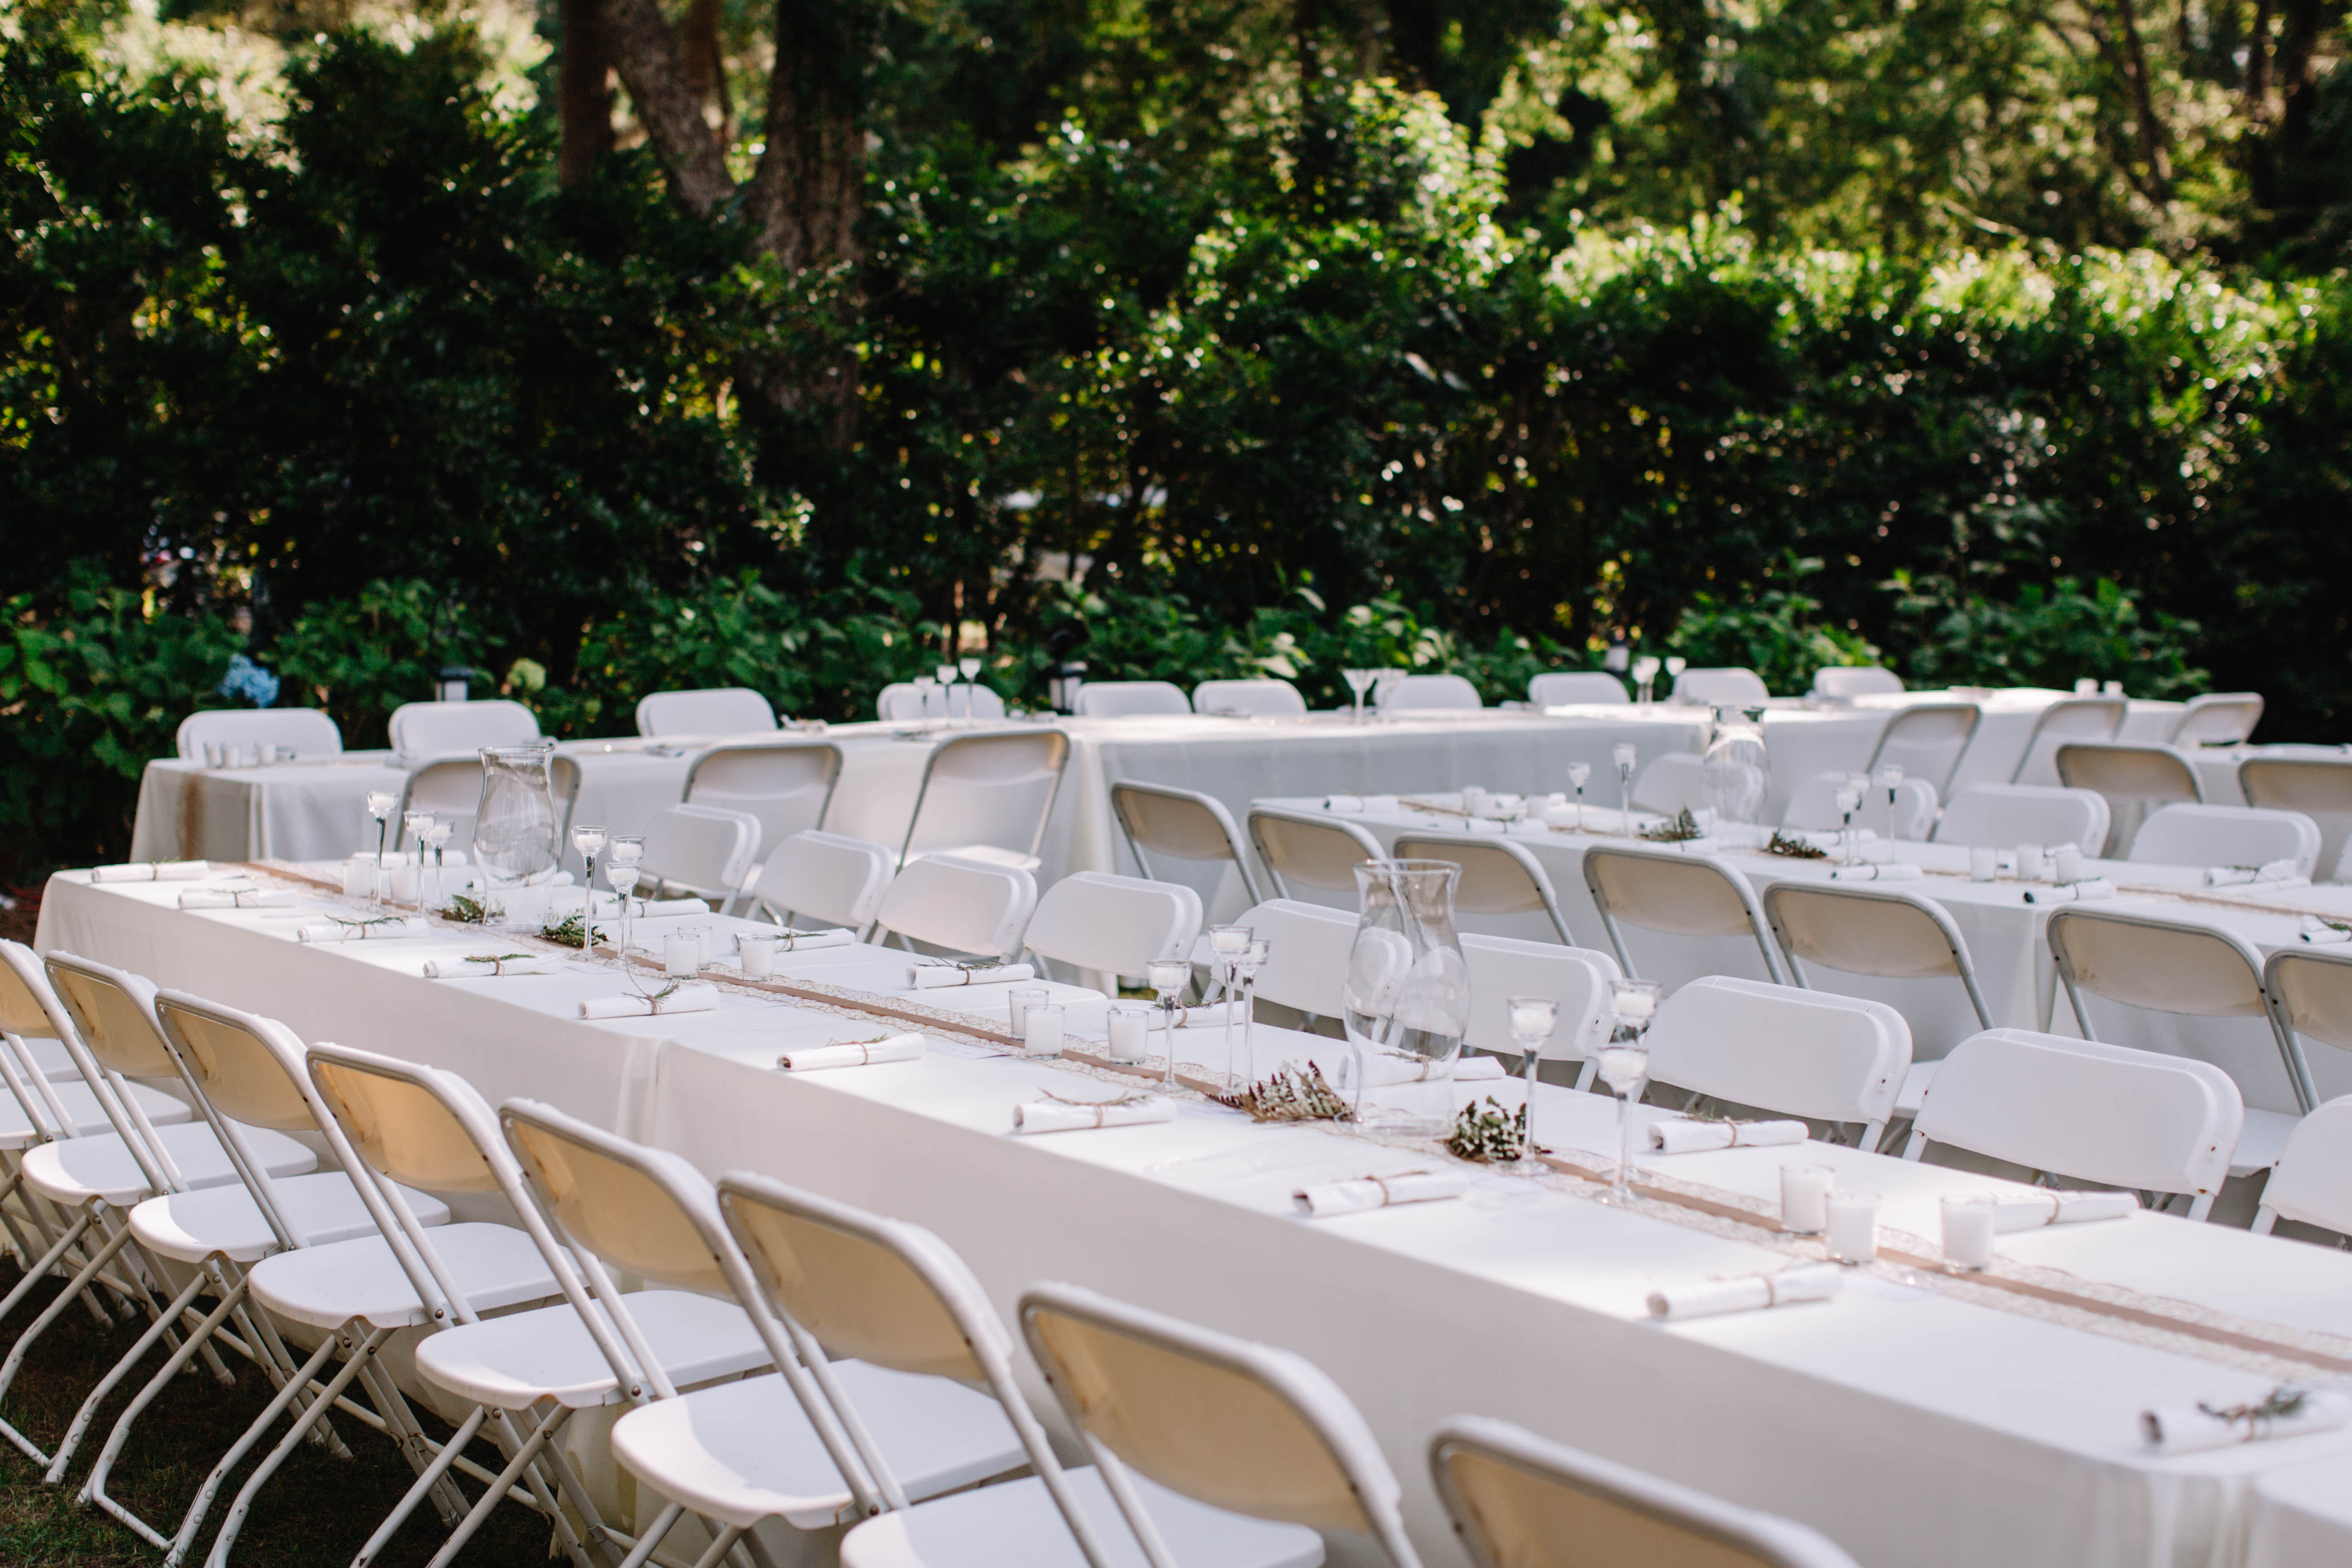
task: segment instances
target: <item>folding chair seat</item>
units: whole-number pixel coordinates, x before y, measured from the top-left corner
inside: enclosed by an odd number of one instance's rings
[[[1076,710],[1077,716],[1094,718],[1192,714],[1192,702],[1181,688],[1164,680],[1086,682],[1079,691]]]
[[[1620,931],[1620,922],[1670,934],[1690,936],[1750,936],[1757,942],[1769,977],[1778,983],[1783,976],[1780,957],[1754,890],[1741,873],[1718,856],[1612,844],[1589,847],[1581,863],[1585,879],[1620,964],[1627,977],[1638,977]]]
[[[876,918],[876,941],[896,931],[908,947],[919,941],[954,952],[1010,958],[1019,952],[1038,899],[1034,879],[1025,869],[939,854],[905,864],[884,895]]]
[[[1198,792],[1123,780],[1110,785],[1112,809],[1144,876],[1155,876],[1145,851],[1186,862],[1229,862],[1235,868],[1247,900],[1255,904],[1262,896],[1242,844],[1242,834],[1224,805],[1213,796]]]
[[[2296,1125],[2270,1174],[2252,1227],[2257,1234],[2268,1234],[2281,1217],[2352,1237],[2352,1095],[2324,1102]]]
[[[339,755],[344,751],[339,728],[329,715],[316,708],[289,708],[207,710],[191,713],[181,721],[175,733],[175,752],[180,761],[201,761],[207,742],[241,748],[276,745],[291,747],[299,759]]]
[[[1043,893],[1023,937],[1025,948],[1040,959],[1059,962],[1081,970],[1129,976],[1143,976],[1153,961],[1189,958],[1202,929],[1202,901],[1190,887],[1087,870],[1066,878]]]
[[[1279,899],[1292,900],[1294,887],[1345,894],[1351,910],[1356,899],[1355,865],[1363,860],[1385,858],[1387,853],[1374,837],[1357,825],[1318,814],[1253,805],[1247,819],[1250,836]]]
[[[1722,976],[1708,976],[1686,984],[1663,1003],[1649,1034],[1650,1080],[1721,1100],[1863,1130],[1855,1146],[1874,1149],[1892,1115],[1911,1061],[1911,1031],[1899,1014],[1885,1004]]]
[[[2259,693],[2206,693],[2190,699],[2168,742],[2179,746],[2233,745],[2249,741],[2263,712],[2264,700]]]
[[[541,738],[536,717],[525,705],[507,699],[478,701],[431,701],[403,704],[391,714],[387,726],[393,750],[404,756],[436,756],[478,752],[481,748],[528,744]]]
[[[1193,711],[1203,714],[1239,712],[1260,717],[1283,718],[1304,718],[1308,710],[1304,698],[1290,681],[1273,678],[1244,679],[1220,679],[1202,681],[1194,687],[1190,700]]]
[[[750,889],[754,908],[787,925],[802,915],[862,934],[875,922],[896,872],[895,858],[886,847],[850,837],[811,830],[796,833],[780,841]]]
[[[1718,667],[1711,668],[1687,668],[1673,679],[1672,700],[1711,708],[1755,706],[1769,700],[1769,691],[1760,676],[1745,667]]]
[[[1952,777],[1981,720],[1981,709],[1970,703],[1920,703],[1897,710],[1882,731],[1865,771],[1873,775],[1883,766],[1901,766],[1907,777],[1929,785],[1940,799],[1948,794]]]
[[[760,820],[761,850],[780,844],[795,833],[822,828],[844,763],[840,747],[825,742],[781,740],[717,747],[702,753],[689,767],[680,803],[746,813]]]
[[[1531,676],[1528,685],[1528,700],[1539,708],[1581,704],[1622,705],[1631,701],[1622,679],[1605,671],[1554,671]]]
[[[2352,840],[2352,760],[2307,757],[2256,756],[2241,761],[2237,773],[2246,804],[2256,808],[2300,812],[2312,819],[2321,830],[2323,840],[2316,864],[2332,881],[2347,880],[2343,859]]]
[[[1474,683],[1458,675],[1442,674],[1404,675],[1377,688],[1377,705],[1381,712],[1479,710],[1485,705]]]
[[[2077,697],[2053,701],[2037,717],[2009,783],[2045,787],[2062,784],[2055,766],[2055,752],[2062,744],[2077,741],[2108,742],[2116,739],[2128,713],[2128,706],[2124,699],[2109,697]]]
[[[1934,836],[1934,842],[2004,848],[2030,843],[2046,846],[2072,843],[2092,855],[2105,842],[2111,817],[2106,801],[2094,792],[2019,784],[1977,784],[1964,789],[1948,804]]]
[[[2186,757],[2168,747],[2115,742],[2068,742],[2055,749],[2054,766],[2063,787],[2090,789],[2109,802],[2111,827],[2106,844],[2084,848],[2105,856],[2131,843],[2150,808],[2183,803],[2202,804],[2202,786]]]
[[[2293,862],[2297,875],[2313,876],[2322,847],[2322,834],[2312,819],[2297,812],[2179,803],[2163,806],[2147,816],[2132,840],[2126,859],[2135,863],[2210,867],[2263,867],[2283,860]]]
[[[759,818],[750,813],[701,805],[681,805],[664,808],[647,826],[642,868],[646,882],[664,889],[675,889],[716,902],[727,913],[756,865],[761,830]]]
[[[1462,867],[1454,904],[1457,913],[1502,915],[1535,913],[1545,915],[1562,945],[1577,946],[1547,873],[1524,846],[1507,839],[1466,834],[1411,832],[1398,836],[1392,853],[1397,859],[1424,858],[1446,861]]]
[[[1070,752],[1069,737],[1051,729],[1010,731],[955,736],[940,743],[931,752],[898,858],[903,866],[919,855],[948,855],[1012,866],[1033,873],[1041,864],[1038,853]]]
[[[637,732],[643,737],[688,736],[721,736],[776,731],[778,719],[767,699],[756,690],[736,688],[661,691],[645,695],[635,707]]]
[[[1846,700],[1867,695],[1900,695],[1906,689],[1900,677],[1882,665],[1843,667],[1823,666],[1815,671],[1811,689],[1813,696],[1833,700]]]

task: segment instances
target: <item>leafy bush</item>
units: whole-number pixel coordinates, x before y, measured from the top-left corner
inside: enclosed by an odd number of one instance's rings
[[[1706,592],[1695,595],[1668,640],[1667,647],[1698,667],[1740,666],[1754,669],[1774,693],[1799,693],[1810,689],[1815,670],[1826,666],[1866,665],[1881,662],[1881,651],[1855,632],[1821,621],[1822,602],[1792,587],[1763,587],[1743,603],[1725,602]],[[1783,564],[1787,579],[1795,583],[1822,570],[1820,560],[1790,557]]]
[[[2067,690],[2080,678],[2120,680],[2130,696],[2158,699],[2184,698],[2209,689],[2208,672],[2188,665],[2187,644],[2198,636],[2198,626],[2158,612],[2144,621],[2137,603],[2111,580],[2100,579],[2086,595],[2076,578],[2062,577],[2046,585],[2028,584],[2006,605],[1974,595],[1957,601],[1948,584],[1896,579],[1897,613],[1917,623],[1919,639],[1906,659],[1912,685],[2040,686]]]
[[[395,581],[371,582],[355,599],[314,603],[278,639],[269,654],[285,681],[300,691],[284,693],[291,702],[324,709],[335,721],[351,750],[388,745],[386,721],[401,704],[431,698],[441,668],[470,665],[486,651],[469,610],[425,580]]]

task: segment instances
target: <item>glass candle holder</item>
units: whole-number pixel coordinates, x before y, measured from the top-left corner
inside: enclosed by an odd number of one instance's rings
[[[1051,992],[1042,987],[1015,987],[1007,992],[1009,1013],[1009,1033],[1017,1037],[1024,1035],[1027,1010],[1030,1006],[1048,1003]]]
[[[740,972],[747,978],[763,978],[772,973],[778,937],[755,933],[745,933],[738,937],[738,962]]]
[[[1062,1054],[1065,1030],[1065,1009],[1061,1005],[1048,1002],[1035,1002],[1025,1007],[1023,1032],[1025,1055],[1032,1058],[1057,1058]]]
[[[1112,1005],[1107,1012],[1108,1054],[1112,1061],[1139,1064],[1148,1057],[1150,1027],[1152,1008],[1139,1004],[1124,1003]]]
[[[1997,1230],[1998,1203],[1991,1195],[1979,1194],[1945,1196],[1941,1201],[1942,1251],[1946,1267],[1961,1271],[1979,1271],[1989,1267],[1992,1258],[1994,1238]]]
[[[1822,1164],[1797,1163],[1781,1166],[1781,1223],[1784,1232],[1796,1235],[1819,1235],[1827,1229],[1827,1201],[1835,1185],[1832,1169]]]
[[[1876,1194],[1832,1193],[1826,1201],[1828,1255],[1832,1261],[1853,1267],[1871,1260],[1876,1257],[1875,1234]]]

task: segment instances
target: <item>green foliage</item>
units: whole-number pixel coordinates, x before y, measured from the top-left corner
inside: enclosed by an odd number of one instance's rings
[[[1759,589],[1743,603],[1727,603],[1706,592],[1696,595],[1668,638],[1667,647],[1696,667],[1742,666],[1756,670],[1771,691],[1793,693],[1810,689],[1815,670],[1826,667],[1880,663],[1880,651],[1855,632],[1820,621],[1821,602],[1793,588],[1776,585]],[[1793,583],[1822,571],[1821,561],[1790,556],[1784,564],[1785,580]]]
[[[482,640],[465,608],[425,581],[377,582],[369,584],[356,599],[315,603],[278,637],[270,654],[283,679],[300,689],[282,693],[285,702],[322,708],[336,721],[349,749],[386,746],[386,721],[394,708],[430,696],[440,668],[469,665],[482,652]]]
[[[2189,667],[2186,645],[2199,628],[2159,611],[2144,620],[2137,604],[2112,580],[2100,579],[2086,595],[2076,579],[2063,576],[2048,585],[2028,584],[2011,604],[2000,605],[1975,595],[1956,603],[1948,584],[1917,584],[1902,577],[1891,585],[1899,592],[1898,613],[1920,621],[1919,638],[1907,661],[1914,685],[2037,686],[2066,689],[2079,678],[2120,680],[2128,695],[2143,698],[2183,698],[2209,689],[2207,671]]]

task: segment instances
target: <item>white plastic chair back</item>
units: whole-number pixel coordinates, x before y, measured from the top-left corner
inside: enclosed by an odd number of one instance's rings
[[[1604,1039],[1612,1016],[1608,983],[1622,975],[1613,957],[1596,950],[1472,933],[1460,938],[1470,979],[1471,1009],[1465,1035],[1465,1045],[1511,1057],[1520,1049],[1509,1028],[1507,999],[1522,995],[1545,996],[1559,1004],[1555,1029],[1538,1051],[1542,1059],[1588,1059]],[[1344,949],[1337,961],[1344,968]]]
[[[2289,1136],[2280,1158],[2269,1175],[2252,1228],[2256,1233],[2269,1233],[2280,1217],[2352,1236],[2352,1095],[2325,1102],[2302,1120]]]
[[[1969,745],[1981,717],[1981,709],[1970,703],[1928,703],[1906,707],[1895,712],[1883,731],[1866,770],[1874,775],[1879,767],[1892,765],[1904,767],[1906,776],[1931,784],[1940,797],[1948,790],[1956,767]]]
[[[403,704],[391,714],[388,726],[392,748],[404,756],[435,756],[478,751],[486,747],[527,744],[541,737],[535,715],[523,704],[505,699],[477,701],[431,701]]]
[[[1255,904],[1262,896],[1236,826],[1222,801],[1199,792],[1123,780],[1109,786],[1113,810],[1143,872],[1153,875],[1146,852],[1184,861],[1231,862],[1237,871],[1245,897]]]
[[[1759,673],[1743,667],[1688,668],[1675,679],[1672,693],[1674,701],[1708,707],[1748,707],[1769,701],[1769,691]]]
[[[655,692],[641,699],[635,712],[640,736],[721,736],[776,731],[778,719],[766,697],[744,687]]]
[[[103,1071],[127,1079],[176,1081],[179,1076],[152,1013],[157,988],[142,977],[68,953],[51,952],[43,960],[51,988],[69,1016],[77,1036]]]
[[[2061,783],[2055,765],[2055,753],[2059,746],[2072,741],[2111,741],[2118,734],[2129,710],[2123,698],[2086,697],[2054,700],[2038,715],[2011,783],[2054,787]]]
[[[1874,783],[1865,790],[1853,818],[1854,827],[1913,842],[1926,839],[1935,827],[1937,801],[1933,784],[1906,775],[1896,787],[1891,807],[1886,789]],[[1782,820],[1783,827],[1817,831],[1841,828],[1844,818],[1835,801],[1848,775],[1826,772],[1803,780],[1792,793]]]
[[[2259,808],[2297,811],[2310,817],[2320,828],[2323,839],[2318,863],[2336,881],[2347,879],[2340,863],[2352,841],[2352,760],[2250,756],[2239,765],[2239,781],[2247,805]]]
[[[1245,679],[1214,679],[1200,682],[1193,688],[1191,699],[1192,711],[1204,714],[1244,712],[1257,717],[1304,718],[1308,710],[1304,698],[1291,682],[1275,677]]]
[[[1077,716],[1091,718],[1191,714],[1193,710],[1192,701],[1181,688],[1168,681],[1089,681],[1080,688],[1076,710]]]
[[[753,903],[788,925],[805,919],[862,932],[875,921],[895,875],[895,856],[885,847],[843,836],[811,830],[787,836],[768,858],[751,889]]]
[[[683,805],[663,808],[647,826],[642,867],[647,879],[723,903],[734,900],[756,864],[761,832],[759,819],[748,813],[709,806]]]
[[[1236,923],[1253,928],[1259,938],[1268,941],[1268,959],[1254,985],[1258,997],[1315,1016],[1338,1018],[1342,1013],[1346,973],[1359,922],[1358,915],[1285,899],[1262,902],[1237,918]],[[1543,944],[1548,952],[1566,951]]]
[[[1378,706],[1381,711],[1444,710],[1479,710],[1485,705],[1475,687],[1465,678],[1450,673],[1402,676],[1379,690]]]
[[[2105,798],[2090,791],[2028,785],[1988,784],[1967,786],[1947,805],[1935,834],[1935,842],[2005,848],[2029,844],[2050,846],[2071,843],[2094,855],[2105,840],[2111,816]]]
[[[478,752],[430,760],[411,770],[404,784],[401,801],[389,826],[394,848],[412,850],[417,846],[404,826],[405,816],[412,811],[431,812],[438,821],[450,823],[453,830],[446,848],[454,854],[471,846],[483,785],[484,770]]]
[[[1022,868],[941,855],[919,858],[901,868],[884,896],[877,916],[877,935],[888,931],[952,952],[1009,958],[1021,951],[1023,937],[1039,897],[1034,877]]]
[[[1827,1538],[1793,1521],[1748,1509],[1489,1418],[1460,1416],[1444,1423],[1432,1439],[1431,1464],[1437,1489],[1475,1568],[1854,1568],[1854,1561]]]
[[[2176,803],[2151,813],[2135,836],[2126,859],[2137,863],[2207,867],[2263,867],[2279,860],[2293,860],[2298,875],[2313,875],[2321,848],[2322,836],[2316,824],[2299,812]]]
[[[1250,837],[1270,877],[1277,898],[1288,899],[1294,887],[1346,894],[1350,909],[1355,905],[1357,887],[1353,868],[1363,860],[1388,858],[1376,837],[1355,824],[1316,815],[1268,807],[1252,807],[1248,819]]]
[[[1802,963],[1811,962],[1836,972],[1885,978],[1952,977],[1962,982],[1980,1027],[1993,1026],[1963,936],[1945,909],[1928,898],[1899,889],[1782,881],[1765,889],[1763,906],[1797,984],[1810,986]]]
[[[1671,816],[1685,808],[1696,812],[1707,805],[1703,786],[1703,759],[1696,753],[1668,752],[1653,759],[1635,778],[1631,797],[1634,809]]]
[[[936,686],[923,688],[901,681],[886,685],[877,698],[877,717],[887,722],[914,722],[950,719],[977,720],[1003,719],[1006,709],[1003,698],[990,687],[974,682],[957,682],[951,694],[947,688]]]
[[[2338,1049],[2352,1051],[2352,951],[2330,948],[2307,949],[2298,944],[2282,947],[2273,952],[2264,964],[2263,984],[2279,1024],[2300,1036],[2308,1036]]]
[[[1638,978],[1619,929],[1621,922],[1668,934],[1689,936],[1750,936],[1758,943],[1767,973],[1776,983],[1783,977],[1780,956],[1753,889],[1743,875],[1720,857],[1670,849],[1655,850],[1627,846],[1596,846],[1588,849],[1582,862],[1585,880],[1625,975]]]
[[[1883,666],[1825,666],[1816,670],[1811,686],[1813,696],[1833,700],[1847,700],[1866,695],[1900,694],[1906,689],[1900,677]]]
[[[1188,959],[1202,927],[1202,910],[1198,894],[1186,886],[1083,870],[1057,881],[1040,897],[1024,938],[1027,949],[1040,958],[1115,975],[1144,976],[1151,961]]]
[[[1454,833],[1412,832],[1399,835],[1391,852],[1396,859],[1438,859],[1461,866],[1454,903],[1456,913],[1501,915],[1539,913],[1546,916],[1563,945],[1577,945],[1559,908],[1555,890],[1542,867],[1524,846],[1500,837]]]
[[[1858,1146],[1873,1149],[1891,1115],[1912,1059],[1911,1033],[1902,1016],[1884,1003],[1723,976],[1708,976],[1688,983],[1665,999],[1648,1035],[1651,1080],[1781,1114],[1864,1126]]]
[[[1621,678],[1604,671],[1554,671],[1531,676],[1528,685],[1528,700],[1539,707],[1585,704],[1601,705],[1624,705],[1632,700]]]
[[[958,736],[940,742],[931,753],[900,853],[901,863],[931,852],[994,858],[1033,869],[1070,752],[1069,736],[1056,729],[1005,731]]]
[[[1024,1291],[1017,1310],[1025,1339],[1066,1414],[1108,1480],[1124,1466],[1183,1496],[1249,1516],[1374,1539],[1395,1568],[1420,1568],[1402,1519],[1402,1489],[1364,1419],[1334,1383],[1302,1356],[1200,1328],[1069,1285],[1047,1282]]]
[[[332,719],[319,710],[294,707],[249,710],[208,710],[191,713],[176,727],[175,752],[181,761],[200,761],[206,742],[241,747],[290,746],[300,758],[341,755],[343,750],[341,733]]]
[[[794,833],[821,827],[840,775],[843,760],[839,746],[822,742],[784,741],[714,748],[697,758],[688,771],[682,802],[748,813],[760,819],[763,846],[774,846]]]
[[[2250,739],[2263,712],[2264,700],[2258,692],[2207,693],[2190,699],[2169,741],[2173,744],[2184,747],[2243,743]]]
[[[2201,784],[2186,757],[2168,747],[2110,742],[2072,742],[2058,746],[2054,758],[2055,768],[2064,787],[2090,789],[2108,801],[2111,811],[2109,842],[2098,850],[2106,855],[2133,841],[2150,807],[2179,803],[2201,804]]]
[[[1904,1157],[1916,1160],[1930,1142],[1944,1143],[2042,1172],[2126,1188],[2192,1195],[2191,1216],[2202,1219],[2225,1180],[2244,1120],[2237,1086],[2219,1068],[2201,1061],[2014,1028],[1999,1028],[1965,1039],[1944,1058],[1927,1089]]]

